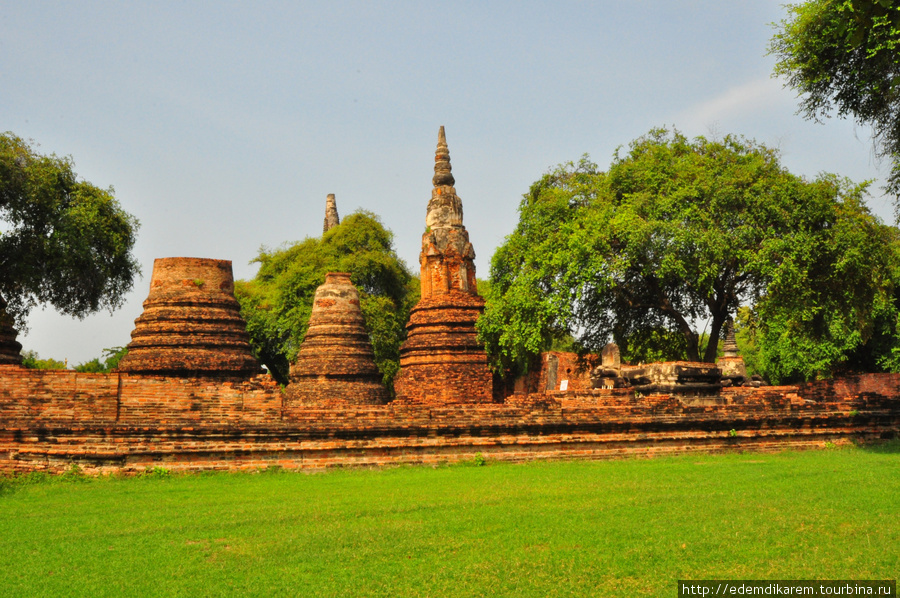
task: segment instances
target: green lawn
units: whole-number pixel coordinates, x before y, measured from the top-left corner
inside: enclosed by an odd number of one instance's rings
[[[676,579],[895,579],[900,571],[900,443],[877,447],[769,454],[698,455],[650,460],[513,464],[372,470],[338,470],[320,474],[270,473],[24,481],[7,479],[0,484],[0,594],[7,596],[201,596],[214,595],[303,596],[676,596]]]

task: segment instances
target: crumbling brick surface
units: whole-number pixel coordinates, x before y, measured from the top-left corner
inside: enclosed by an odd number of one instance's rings
[[[484,309],[484,302],[477,292],[474,261],[475,253],[463,223],[462,202],[456,193],[444,130],[441,126],[435,158],[432,196],[426,212],[426,231],[423,235],[420,256],[421,299],[413,310],[407,327],[408,335],[400,351],[400,372],[395,380],[395,391],[398,402],[439,403],[491,402],[493,398],[493,377],[488,366],[486,354],[477,339],[475,323]]]
[[[382,377],[376,366],[373,352],[360,307],[358,292],[351,282],[349,273],[328,273],[324,284],[316,290],[307,334],[291,367],[290,382],[285,393],[285,409],[288,414],[305,405],[311,405],[327,401],[332,404],[342,402],[353,404],[381,404],[388,400],[389,394],[381,382]]]
[[[638,396],[628,389],[595,389],[514,395],[501,404],[490,403],[351,405],[327,401],[283,414],[280,389],[267,376],[249,380],[212,378],[194,379],[118,374],[81,374],[70,371],[48,372],[0,365],[0,471],[63,470],[74,462],[91,472],[138,471],[153,465],[177,470],[248,469],[277,465],[288,468],[451,462],[481,454],[487,458],[514,461],[551,458],[608,458],[634,455],[649,456],[697,451],[766,450],[823,446],[827,443],[895,437],[900,429],[900,375],[876,374],[790,387],[730,388],[714,401],[686,403],[684,399],[667,395]]]
[[[396,400],[400,402],[439,403],[491,402],[493,380],[483,347],[478,341],[474,325],[484,306],[481,296],[453,292],[422,300],[413,310],[407,327],[408,338],[401,348],[401,370],[395,381]]]
[[[118,368],[122,372],[179,376],[199,376],[250,377],[261,373],[261,367],[251,352],[245,323],[239,314],[239,306],[234,296],[234,284],[230,261],[196,258],[162,258],[155,260],[149,295],[143,305],[144,311],[136,321],[127,355],[120,361]]]
[[[6,303],[0,296],[0,364],[11,364],[16,365],[22,363],[21,345],[17,340],[18,333],[13,326],[12,318],[5,312]]]

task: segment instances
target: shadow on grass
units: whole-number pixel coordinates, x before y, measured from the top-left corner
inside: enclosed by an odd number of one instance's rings
[[[860,449],[868,452],[882,454],[900,454],[900,438],[895,438],[884,440],[858,444]]]

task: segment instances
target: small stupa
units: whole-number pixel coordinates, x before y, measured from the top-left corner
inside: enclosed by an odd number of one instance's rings
[[[0,297],[0,365],[20,365],[23,359],[21,353],[22,345],[16,339],[18,335],[17,331],[13,326],[12,318],[6,313],[6,302]]]
[[[456,193],[444,127],[439,130],[435,161],[432,196],[428,204],[420,257],[421,299],[413,309],[407,326],[408,336],[400,350],[400,372],[395,381],[396,400],[400,402],[434,403],[490,402],[492,398],[492,378],[484,349],[477,339],[475,323],[484,310],[484,301],[477,293],[474,261],[475,253],[463,223],[462,202]]]
[[[387,402],[389,394],[381,382],[382,376],[375,364],[374,355],[360,306],[359,293],[351,282],[349,273],[330,272],[326,276],[325,282],[316,290],[307,333],[290,371],[290,383],[285,390],[284,407],[286,415],[303,406],[328,404],[336,402],[351,404],[381,404]]]
[[[144,311],[136,320],[127,354],[119,363],[118,370],[122,372],[176,376],[249,377],[263,372],[259,364],[252,354],[245,322],[241,316],[239,305],[234,295],[234,284],[231,261],[211,259],[177,257],[155,259],[148,298],[143,304]]]
[[[333,194],[328,194],[326,200],[326,211],[323,228],[323,234],[340,224],[340,219],[337,211],[335,195]]]
[[[723,343],[723,356],[716,360],[716,364],[721,371],[722,379],[728,385],[741,386],[749,383],[745,362],[739,354],[736,339],[735,328],[733,320],[729,318],[726,324],[726,331]]]

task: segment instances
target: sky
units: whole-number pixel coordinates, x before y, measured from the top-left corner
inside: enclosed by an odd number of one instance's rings
[[[143,271],[123,308],[77,320],[40,308],[30,315],[28,332],[18,337],[24,348],[74,365],[101,356],[103,349],[127,344],[148,293],[154,258],[184,256],[232,260],[236,279],[253,278],[260,247],[273,248],[321,234],[326,195],[334,192],[341,217],[361,208],[375,213],[393,233],[398,255],[416,271],[439,126],[444,124],[465,225],[476,251],[477,276],[488,278],[491,255],[516,226],[520,199],[533,182],[555,165],[587,155],[604,168],[617,150],[657,126],[675,127],[689,137],[739,134],[780,150],[784,167],[811,179],[823,171],[874,182],[868,206],[887,222],[893,222],[892,203],[879,189],[890,169],[873,158],[870,129],[838,118],[815,124],[797,115],[797,95],[771,76],[776,58],[766,55],[773,25],[787,16],[780,0],[643,1],[311,2],[155,1],[151,2],[36,2],[4,2],[0,17],[0,128],[36,142],[39,152],[72,156],[79,177],[103,188],[112,186],[122,207],[141,221],[135,253]]]

